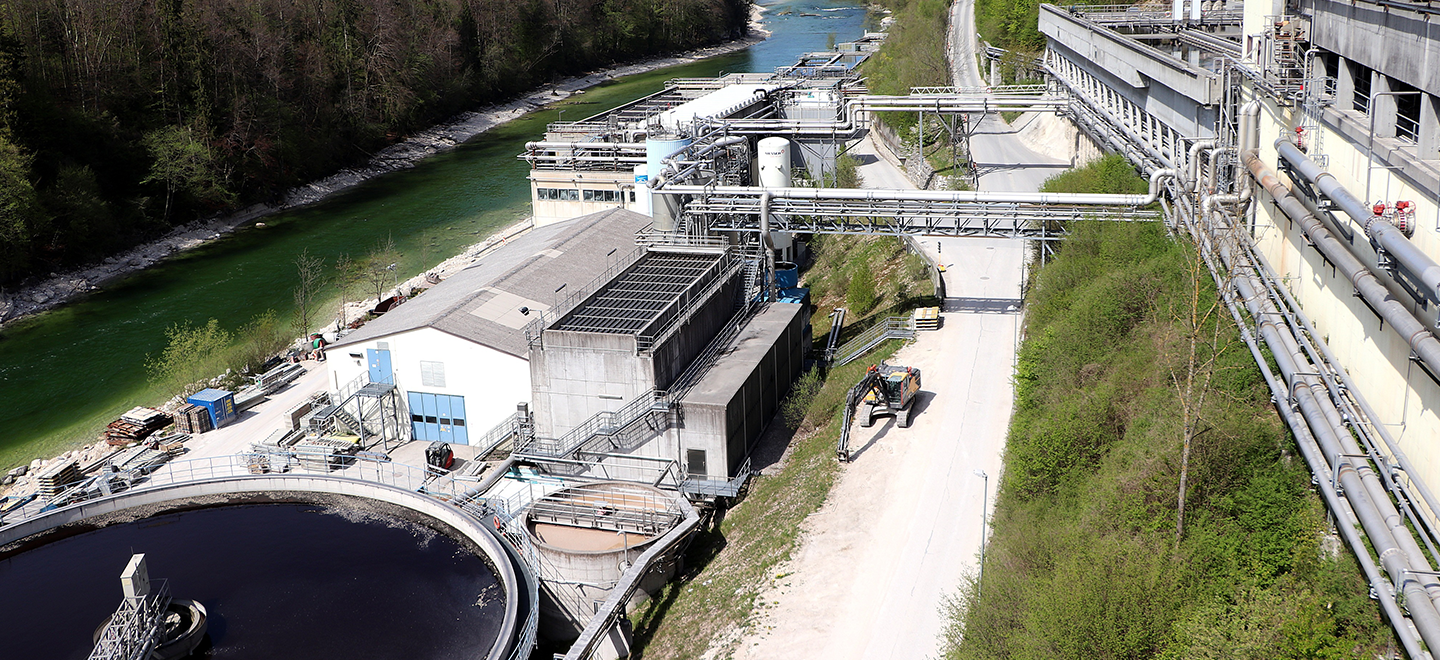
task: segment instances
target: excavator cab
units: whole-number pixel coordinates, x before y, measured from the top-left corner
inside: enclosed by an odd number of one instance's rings
[[[892,415],[896,417],[898,428],[909,428],[913,401],[920,389],[920,371],[914,368],[888,365],[871,366],[870,373],[874,375],[874,385],[868,389],[864,397],[865,410],[861,413],[860,422],[862,427],[872,427],[877,416]]]
[[[837,456],[843,462],[850,462],[850,453],[848,443],[851,422],[859,407],[864,404],[864,410],[860,412],[860,426],[872,427],[877,416],[892,415],[896,417],[898,427],[907,429],[910,425],[914,402],[919,393],[921,385],[920,369],[881,364],[871,366],[865,375],[848,393],[844,410],[841,435],[837,449]]]

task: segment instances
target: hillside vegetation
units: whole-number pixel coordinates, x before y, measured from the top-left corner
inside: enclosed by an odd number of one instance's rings
[[[531,89],[560,75],[593,69],[610,62],[696,46],[734,36],[746,30],[749,0],[418,0],[411,2],[364,0],[22,0],[0,4],[0,284],[99,257],[205,213],[268,198],[286,188],[358,162],[407,133],[471,107]]]
[[[1169,236],[1159,224],[1078,222],[1053,261],[1035,272],[1027,304],[1027,335],[1018,356],[1015,411],[1005,449],[1005,467],[981,580],[973,580],[951,607],[948,658],[1371,658],[1394,647],[1352,556],[1333,537],[1308,472],[1276,415],[1261,377],[1191,246]],[[1118,192],[1143,188],[1143,181],[1108,161],[1050,182],[1049,189]],[[1184,492],[1183,527],[1177,497]]]

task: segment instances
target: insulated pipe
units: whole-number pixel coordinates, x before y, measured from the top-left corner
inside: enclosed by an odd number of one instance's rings
[[[1160,180],[1175,176],[1174,169],[1158,169],[1151,173],[1148,195],[1130,194],[1029,193],[994,191],[954,191],[814,188],[768,188],[749,186],[662,185],[654,190],[655,194],[688,195],[723,194],[760,196],[762,200],[770,198],[797,199],[907,201],[960,202],[983,202],[1070,205],[1127,206],[1146,206],[1158,200],[1162,188]]]
[[[766,300],[771,302],[777,298],[777,290],[775,276],[774,245],[770,227],[771,214],[770,209],[772,194],[768,190],[760,193],[759,201],[760,207],[759,229],[762,242],[765,248],[766,264],[765,284]],[[742,295],[748,295],[748,292],[742,292]]]
[[[1393,296],[1385,285],[1338,239],[1283,185],[1258,156],[1258,151],[1252,150],[1244,155],[1245,163],[1253,178],[1270,193],[1286,216],[1294,220],[1319,251],[1347,277],[1367,303],[1406,340],[1411,348],[1433,372],[1440,373],[1440,342],[1421,321],[1415,318],[1401,301]]]
[[[1380,505],[1374,501],[1365,479],[1377,480],[1368,465],[1362,465],[1363,473],[1344,455],[1361,453],[1346,430],[1344,437],[1350,442],[1343,442],[1339,433],[1330,424],[1322,408],[1329,400],[1317,398],[1313,388],[1315,377],[1307,375],[1311,367],[1293,340],[1275,320],[1281,314],[1237,264],[1228,248],[1222,245],[1219,253],[1227,268],[1234,275],[1232,282],[1251,315],[1290,388],[1290,399],[1298,408],[1324,455],[1335,460],[1334,475],[1371,542],[1391,581],[1401,584],[1411,616],[1427,645],[1432,648],[1440,648],[1440,615],[1425,588],[1417,578],[1415,570],[1429,571],[1428,563],[1412,564],[1407,553],[1401,547]],[[1402,522],[1400,528],[1408,539],[1410,535]],[[1386,508],[1393,509],[1387,497],[1383,502]]]
[[[571,148],[586,149],[607,149],[639,151],[643,153],[646,148],[646,143],[614,142],[575,142],[553,141],[533,141],[526,143],[525,148],[530,151],[544,149],[567,149]]]
[[[695,146],[693,145],[662,159],[661,175],[665,179],[679,179],[690,175],[697,169],[702,157],[718,149],[725,148],[743,143],[748,143],[748,139],[742,136],[728,136],[699,148],[699,150],[686,156],[687,160],[678,160],[679,155],[687,152]],[[683,163],[687,165],[683,170],[676,171],[676,165]]]
[[[1388,222],[1375,217],[1369,204],[1357,198],[1340,184],[1332,174],[1322,170],[1293,144],[1282,138],[1275,143],[1278,154],[1302,176],[1364,228],[1372,240],[1428,288],[1427,293],[1440,300],[1440,266],[1413,243],[1397,228]]]
[[[1215,140],[1201,140],[1195,142],[1189,150],[1188,155],[1187,162],[1189,170],[1189,174],[1185,184],[1188,191],[1193,194],[1198,190],[1198,182],[1201,174],[1199,166],[1199,155],[1201,151],[1213,149],[1215,146]],[[1212,172],[1214,168],[1214,161],[1212,156]]]
[[[1262,103],[1258,100],[1253,100],[1243,105],[1240,111],[1240,118],[1238,130],[1239,154],[1245,154],[1259,147],[1259,133],[1258,118]],[[1253,194],[1253,184],[1248,177],[1241,177],[1240,202],[1248,202]]]
[[[1440,342],[1396,300],[1390,296],[1388,291],[1288,190],[1258,157],[1258,151],[1253,150],[1242,155],[1247,167],[1257,182],[1269,192],[1283,212],[1298,224],[1316,247],[1340,270],[1345,273],[1362,297],[1411,342],[1412,348],[1429,364],[1432,359],[1440,360]],[[1317,433],[1324,449],[1331,456],[1363,453],[1350,434],[1340,413],[1328,399],[1324,383],[1306,375],[1302,381],[1292,381],[1292,388],[1298,401],[1300,392],[1309,392],[1311,398],[1320,402],[1313,413],[1307,411],[1306,417],[1315,425],[1320,421],[1311,416],[1318,413],[1323,420],[1343,432]],[[1360,473],[1359,479],[1373,499],[1382,524],[1392,532],[1396,545],[1408,558],[1411,565],[1428,567],[1428,562],[1398,512],[1389,500],[1387,491],[1367,464]],[[1440,582],[1431,575],[1424,580],[1430,598],[1440,600]],[[1304,357],[1297,343],[1291,354]]]
[[[1320,493],[1330,509],[1341,521],[1336,527],[1354,553],[1398,637],[1411,657],[1423,657],[1421,645],[1395,598],[1394,586],[1385,579],[1377,569],[1362,539],[1354,528],[1355,512],[1332,488],[1319,488]],[[1277,411],[1296,437],[1298,447],[1314,475],[1327,481],[1333,477],[1330,469],[1305,421],[1297,417],[1289,406],[1276,405]],[[1278,382],[1268,367],[1268,361],[1260,350],[1255,337],[1249,330],[1240,315],[1233,295],[1222,289],[1222,296],[1235,319],[1243,339],[1260,368],[1261,373],[1277,402],[1284,400],[1289,395],[1282,383]],[[1202,221],[1211,218],[1211,209],[1218,200],[1208,196],[1202,203]],[[1213,249],[1200,232],[1196,230],[1197,240]],[[1207,256],[1207,264],[1215,271],[1214,265]]]

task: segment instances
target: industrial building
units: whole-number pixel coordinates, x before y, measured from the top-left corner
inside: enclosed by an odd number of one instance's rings
[[[337,393],[356,381],[394,384],[401,392],[409,414],[410,438],[466,445],[515,412],[517,402],[528,400],[530,387],[529,351],[523,329],[528,323],[635,251],[634,233],[649,223],[649,218],[619,209],[534,229],[510,241],[508,245],[332,344],[327,353],[332,386]]]

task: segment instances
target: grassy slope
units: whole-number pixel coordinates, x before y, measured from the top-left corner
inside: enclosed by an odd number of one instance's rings
[[[1293,456],[1293,444],[1270,407],[1269,393],[1227,316],[1200,325],[1201,358],[1214,357],[1216,366],[1191,457],[1184,537],[1176,545],[1175,532],[1181,442],[1180,403],[1171,374],[1184,375],[1192,294],[1203,311],[1214,301],[1214,285],[1207,272],[1192,270],[1189,249],[1153,224],[1083,223],[1065,243],[1057,259],[1036,272],[1028,304],[1027,337],[1020,350],[1016,408],[1006,448],[1006,462],[981,586],[973,583],[952,609],[949,658],[1302,658],[1373,657],[1391,642],[1350,554],[1324,550],[1328,523],[1303,462]],[[1108,191],[1139,183],[1106,163],[1051,184],[1050,189]]]

